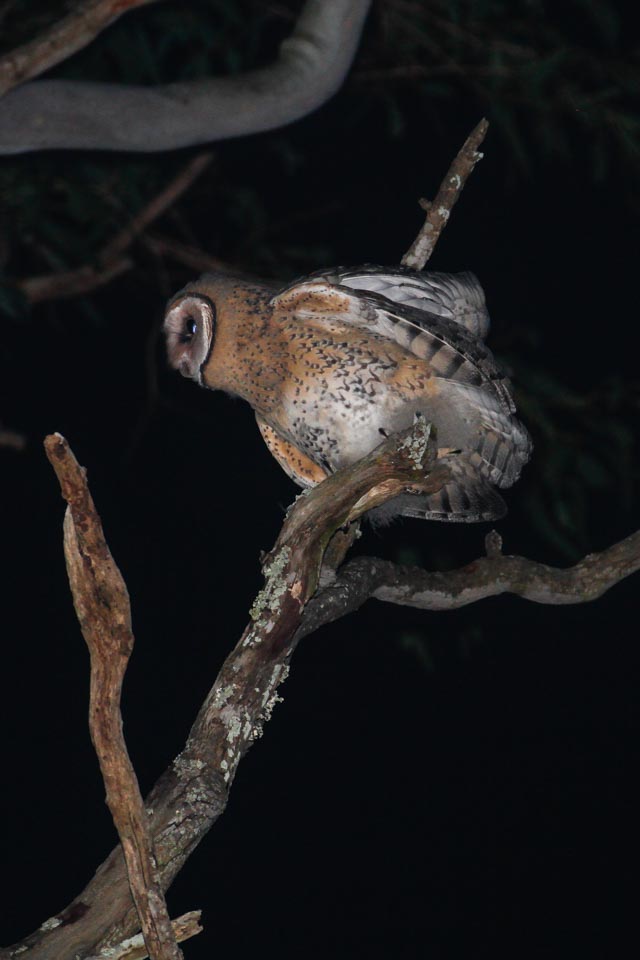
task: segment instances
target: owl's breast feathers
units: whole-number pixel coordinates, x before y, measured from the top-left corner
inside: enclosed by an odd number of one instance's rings
[[[482,289],[473,275],[418,274],[412,271],[364,267],[316,274],[275,294],[264,286],[206,277],[186,290],[200,290],[215,303],[217,315],[214,344],[200,374],[200,383],[244,396],[254,408],[264,440],[280,464],[302,486],[314,485],[329,473],[369,452],[387,435],[409,426],[418,410],[437,427],[440,456],[446,460],[452,478],[437,495],[408,494],[391,502],[390,512],[442,520],[468,521],[492,519],[505,513],[505,504],[493,486],[507,487],[516,481],[532,450],[526,429],[516,419],[510,385],[483,341],[489,325]]]

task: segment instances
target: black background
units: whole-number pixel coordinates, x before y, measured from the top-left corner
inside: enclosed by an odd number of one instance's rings
[[[630,578],[590,605],[549,608],[502,596],[450,614],[419,612],[374,603],[302,642],[270,724],[240,766],[227,811],[186,865],[167,896],[172,915],[202,907],[205,933],[184,946],[187,958],[223,955],[439,957],[487,957],[502,945],[514,956],[613,955],[636,932],[637,798],[633,793],[638,743],[637,580]],[[199,389],[166,370],[158,332],[165,297],[190,277],[173,267],[163,290],[142,256],[140,270],[93,294],[94,316],[74,301],[39,307],[27,321],[4,326],[2,420],[30,438],[24,453],[0,450],[3,636],[2,705],[5,783],[2,798],[4,893],[0,941],[13,943],[63,907],[80,891],[115,840],[87,730],[88,660],[69,597],[62,551],[63,502],[40,442],[49,431],[63,432],[86,468],[109,542],[130,589],[137,642],[125,685],[123,708],[128,746],[145,792],[178,751],[219,666],[241,633],[260,580],[258,552],[272,545],[295,489],[265,450],[246,404]],[[596,183],[581,162],[582,139],[575,134],[569,160],[532,158],[529,177],[515,171],[507,143],[491,128],[477,167],[436,250],[433,269],[476,271],[485,288],[493,325],[490,343],[519,370],[543,369],[584,397],[609,376],[630,383],[637,373],[637,211],[629,205],[630,189],[611,177]],[[248,182],[280,232],[277,242],[319,250],[338,263],[397,262],[420,226],[419,195],[432,195],[451,158],[489,103],[446,102],[436,127],[425,125],[420,102],[409,89],[403,93],[406,125],[400,138],[388,138],[384,119],[371,108],[353,122],[353,80],[327,106],[285,131],[219,144],[190,221],[201,245],[217,255],[242,244],[215,178]],[[583,549],[570,557],[540,534],[528,493],[545,472],[548,446],[531,424],[537,451],[521,482],[508,495],[510,514],[498,525],[506,551],[559,566],[611,544],[636,528],[639,514],[612,485],[590,493]],[[446,570],[482,554],[486,525],[452,527],[408,521],[380,533],[367,532],[358,550]],[[50,165],[52,177],[68,163],[65,153],[50,153],[23,163]],[[283,143],[305,161],[283,171]]]

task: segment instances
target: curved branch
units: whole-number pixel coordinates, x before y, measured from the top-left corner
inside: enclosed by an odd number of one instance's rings
[[[96,149],[150,152],[179,148],[264,131],[286,125],[318,108],[339,89],[355,55],[370,0],[307,0],[291,36],[282,43],[277,61],[269,67],[239,75],[152,87],[57,80],[36,81],[10,91],[0,103],[0,154],[11,154],[44,149]]]
[[[96,36],[123,14],[139,7],[153,3],[158,0],[84,0],[66,15],[31,41],[0,57],[0,96],[13,87],[40,74],[66,59],[89,44]]]
[[[488,549],[488,554],[459,569],[446,572],[431,572],[370,557],[359,557],[345,564],[334,582],[316,595],[308,605],[296,639],[300,640],[320,627],[356,610],[371,598],[416,608],[441,611],[456,609],[489,597],[510,593],[536,603],[555,605],[578,604],[597,599],[613,586],[640,569],[640,530],[599,553],[588,555],[574,566],[566,569],[553,567],[516,556],[505,556]]]

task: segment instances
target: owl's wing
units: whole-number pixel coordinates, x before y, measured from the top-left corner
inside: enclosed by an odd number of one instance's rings
[[[378,294],[395,303],[456,322],[474,336],[484,339],[488,333],[490,322],[483,290],[476,276],[470,272],[451,274],[432,272],[419,272],[401,267],[386,268],[372,265],[366,265],[356,268],[345,268],[339,267],[329,271],[319,271],[307,279],[323,280],[334,285]]]
[[[274,310],[322,323],[330,330],[337,324],[349,324],[396,343],[427,364],[438,386],[437,394],[431,396],[429,404],[436,423],[443,425],[452,416],[476,427],[476,445],[463,454],[470,469],[490,483],[503,487],[511,486],[518,478],[531,453],[532,445],[527,431],[517,419],[509,381],[497,365],[490,351],[481,339],[471,335],[460,323],[390,299],[367,289],[352,289],[321,277],[301,281],[280,292],[271,301]],[[426,514],[434,516],[441,508],[429,505]],[[493,516],[498,515],[497,503],[489,508]]]
[[[459,321],[395,300],[366,288],[354,288],[345,283],[333,282],[328,277],[338,278],[343,274],[337,273],[303,280],[288,287],[271,299],[273,309],[292,312],[301,318],[348,323],[393,341],[428,363],[435,377],[485,389],[490,388],[496,395],[501,405],[512,414],[515,410],[509,381],[496,364],[492,354],[481,339],[473,335]],[[373,276],[356,270],[342,272],[348,277]],[[394,290],[402,289],[402,284],[395,284]]]

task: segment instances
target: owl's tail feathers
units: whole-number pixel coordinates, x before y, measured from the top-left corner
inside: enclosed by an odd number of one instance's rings
[[[446,463],[450,470],[451,477],[440,490],[432,494],[406,493],[394,498],[386,504],[371,511],[368,516],[374,525],[385,525],[400,516],[448,522],[468,523],[498,520],[506,514],[507,508],[504,500],[493,486],[477,472],[475,468],[461,456],[442,457],[438,463]]]

